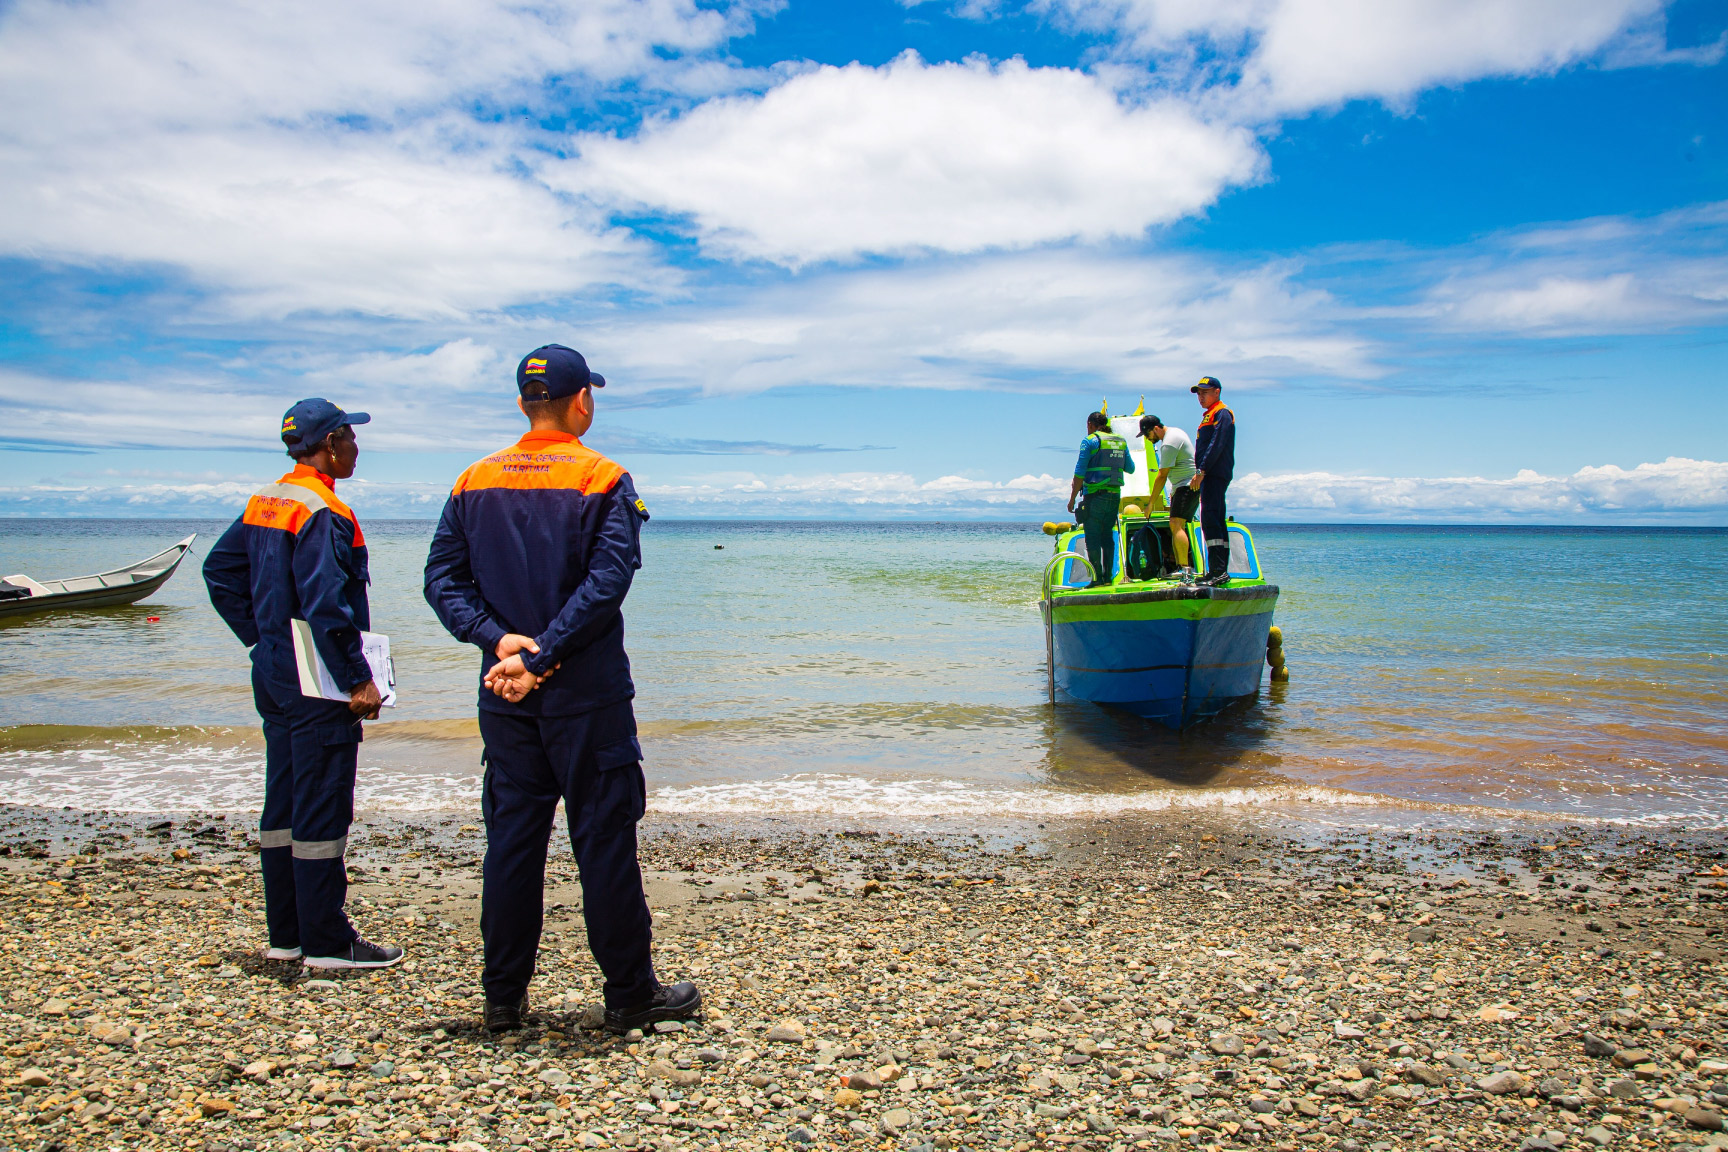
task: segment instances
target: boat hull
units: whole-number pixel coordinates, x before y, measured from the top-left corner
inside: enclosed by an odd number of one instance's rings
[[[1161,586],[1058,596],[1049,605],[1055,687],[1075,698],[1125,709],[1179,729],[1215,714],[1231,702],[1256,692],[1261,681],[1278,589],[1268,584],[1239,587]]]
[[[83,609],[131,604],[158,590],[174,575],[195,539],[194,535],[155,555],[132,566],[90,576],[41,582],[37,595],[0,601],[0,618],[65,609]]]

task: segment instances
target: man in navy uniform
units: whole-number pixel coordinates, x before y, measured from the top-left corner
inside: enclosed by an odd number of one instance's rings
[[[637,824],[645,810],[645,788],[621,609],[640,560],[639,531],[649,515],[625,469],[580,443],[594,416],[593,390],[606,384],[577,351],[549,344],[526,356],[517,368],[518,404],[532,427],[517,443],[474,464],[459,477],[441,515],[425,569],[425,598],[453,637],[481,648],[480,728],[485,748],[482,808],[487,830],[481,926],[485,952],[485,1024],[494,1033],[522,1027],[542,929],[544,871],[555,807],[562,798],[582,884],[589,947],[604,974],[605,1027],[617,1033],[699,1013],[702,999],[694,984],[661,985],[650,962],[651,924],[637,857]]]
[[[332,969],[387,967],[401,961],[403,949],[369,943],[356,932],[343,912],[347,885],[344,856],[350,826],[362,719],[376,719],[382,700],[361,647],[361,632],[369,628],[367,549],[354,512],[334,495],[336,481],[352,477],[359,452],[352,426],[370,421],[365,413],[348,413],[323,398],[296,403],[283,418],[281,438],[296,463],[293,470],[251,497],[242,515],[209,551],[203,571],[213,606],[251,653],[253,691],[266,743],[266,783],[260,835],[270,959],[302,959],[306,967]],[[291,627],[294,620],[306,621],[318,656],[350,700],[336,701],[302,695]]]
[[[1189,482],[1191,487],[1199,491],[1202,534],[1207,552],[1207,573],[1197,583],[1216,586],[1228,583],[1230,544],[1227,523],[1226,492],[1233,475],[1235,431],[1233,412],[1221,402],[1221,384],[1216,378],[1204,376],[1191,388],[1204,412],[1197,430],[1194,456],[1195,474]]]
[[[1099,411],[1090,414],[1087,423],[1088,434],[1082,441],[1074,473],[1068,510],[1074,513],[1077,498],[1081,500],[1079,514],[1089,558],[1094,572],[1093,586],[1110,583],[1115,574],[1115,532],[1124,473],[1135,473],[1136,467],[1125,438],[1112,433],[1107,415]]]

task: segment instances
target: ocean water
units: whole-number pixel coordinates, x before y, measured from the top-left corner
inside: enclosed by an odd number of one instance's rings
[[[1558,819],[1717,824],[1728,809],[1728,531],[1257,526],[1266,576],[1283,589],[1277,609],[1293,676],[1184,734],[1082,702],[1048,703],[1036,580],[1051,543],[1031,524],[670,523],[654,520],[644,534],[645,563],[625,608],[653,806],[659,812],[926,819],[1050,818],[1185,806],[1262,805],[1311,811],[1376,807],[1413,817],[1479,811]],[[0,619],[0,802],[142,810],[253,809],[261,802],[261,756],[242,649],[207,605],[197,565],[222,522],[0,520],[0,571],[59,578],[122,565],[198,531],[196,552],[162,591],[140,606]],[[371,522],[374,628],[392,635],[402,704],[369,727],[362,749],[360,803],[375,810],[472,808],[481,752],[473,719],[476,653],[445,635],[419,595],[430,522]]]

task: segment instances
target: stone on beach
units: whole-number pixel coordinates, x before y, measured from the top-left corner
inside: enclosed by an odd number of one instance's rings
[[[410,961],[386,973],[334,974],[312,993],[299,965],[262,962],[254,858],[189,841],[185,860],[151,844],[100,855],[14,856],[0,865],[0,922],[41,961],[0,966],[0,991],[14,1019],[2,1070],[15,1102],[0,1102],[0,1145],[366,1152],[418,1147],[770,1152],[773,1145],[976,1152],[1106,1152],[1196,1145],[1324,1152],[1619,1146],[1718,1138],[1726,1063],[1714,1045],[1728,1027],[1704,940],[1725,925],[1704,873],[1721,836],[1663,840],[1666,875],[1644,864],[1647,842],[1619,833],[1573,834],[1551,853],[1504,833],[1328,833],[1307,844],[1250,822],[1183,817],[1045,829],[1010,844],[952,836],[644,824],[643,862],[655,919],[656,969],[702,986],[710,1018],[620,1038],[583,1027],[601,984],[584,950],[574,867],[556,858],[528,1028],[497,1038],[480,1029],[473,848],[432,821],[361,822],[354,832],[354,918],[362,928],[413,903],[424,925],[402,935]],[[1588,913],[1611,926],[1660,883],[1687,903],[1670,917],[1688,952],[1616,929],[1582,944],[1544,926],[1582,922],[1575,904],[1624,903]],[[1539,852],[1544,869],[1508,886],[1458,876]],[[48,875],[87,907],[34,903]],[[1420,917],[1445,929],[1418,947],[1406,935]],[[1622,868],[1637,876],[1639,892],[1605,892]]]

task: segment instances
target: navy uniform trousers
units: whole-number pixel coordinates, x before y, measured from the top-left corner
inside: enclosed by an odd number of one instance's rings
[[[344,954],[357,935],[344,912],[347,884],[344,857],[352,814],[358,750],[363,725],[344,702],[305,697],[298,689],[273,681],[254,663],[253,690],[266,744],[266,782],[264,807],[260,823],[261,859],[270,945],[277,948],[301,947],[307,956]]]
[[[627,700],[576,716],[544,716],[478,711],[486,758],[482,806],[487,832],[481,924],[485,953],[483,985],[488,1002],[514,1004],[524,997],[534,972],[542,928],[545,865],[556,806],[564,801],[570,841],[580,873],[589,947],[605,978],[604,999],[608,1008],[635,1009],[650,998],[658,986],[650,959],[651,923],[637,856],[637,825],[645,810],[645,783],[632,704]]]
[[[1231,474],[1215,475],[1209,472],[1202,476],[1200,491],[1200,516],[1203,540],[1207,548],[1228,548],[1230,543],[1227,522],[1226,491],[1232,479]]]

